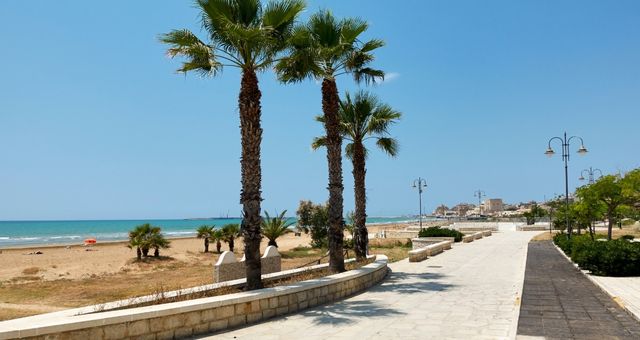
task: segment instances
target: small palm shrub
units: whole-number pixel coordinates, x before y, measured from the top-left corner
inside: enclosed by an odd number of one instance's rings
[[[269,240],[268,245],[278,247],[276,239],[292,231],[288,228],[294,223],[288,222],[286,217],[284,217],[287,211],[285,209],[282,213],[278,214],[272,218],[269,216],[268,212],[264,211],[266,216],[262,221],[261,230],[262,235],[266,237]]]
[[[456,230],[447,228],[442,228],[439,226],[430,227],[425,229],[420,229],[418,236],[421,237],[454,237],[454,242],[461,242],[464,234]]]
[[[232,253],[234,251],[235,239],[240,236],[241,232],[239,224],[227,224],[222,227],[222,240],[228,243],[229,247],[229,249]]]
[[[159,257],[159,253],[160,249],[165,249],[170,247],[170,241],[166,239],[162,233],[160,227],[153,226],[147,223],[142,225],[136,226],[133,230],[129,232],[129,242],[126,247],[137,249],[136,250],[137,259],[139,260],[143,257],[148,257],[149,251],[154,248],[154,257]]]

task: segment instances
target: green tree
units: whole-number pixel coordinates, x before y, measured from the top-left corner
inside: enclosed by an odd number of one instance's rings
[[[535,224],[536,220],[543,217],[547,215],[547,211],[541,207],[534,203],[531,207],[531,209],[523,214],[523,215],[526,219],[527,223],[527,225],[531,225]]]
[[[592,191],[589,195],[593,195],[593,197],[603,203],[605,207],[604,216],[607,220],[608,226],[608,232],[607,236],[608,240],[612,240],[612,233],[613,225],[622,219],[629,208],[628,204],[632,203],[633,199],[631,192],[623,189],[624,183],[620,177],[612,175],[608,175],[600,178],[594,183],[586,187],[585,190]]]
[[[338,20],[328,11],[321,11],[312,15],[307,24],[296,27],[290,39],[289,53],[275,65],[280,80],[286,83],[297,82],[311,78],[322,82],[322,104],[326,140],[329,177],[329,233],[330,271],[342,273],[345,269],[343,251],[344,236],[342,162],[342,139],[340,134],[339,107],[339,98],[336,77],[345,74],[351,74],[356,82],[373,82],[384,77],[384,72],[367,67],[374,59],[373,51],[384,45],[383,41],[375,39],[363,42],[359,36],[368,29],[368,24],[360,19],[349,18]]]
[[[310,233],[311,239],[311,246],[315,248],[326,248],[328,243],[327,237],[328,233],[328,204],[315,204],[310,201],[300,201],[300,203],[296,213],[297,217],[298,228],[306,233]]]
[[[235,239],[239,236],[241,235],[241,229],[239,224],[227,224],[222,227],[222,239],[223,241],[228,243],[230,252],[231,251],[232,253],[234,250]],[[245,257],[246,259],[246,254]]]
[[[355,210],[353,219],[354,227],[354,248],[358,262],[367,259],[368,233],[366,226],[366,161],[369,151],[364,144],[366,140],[375,140],[376,146],[390,156],[395,157],[398,151],[398,143],[396,139],[389,137],[389,128],[401,118],[401,113],[393,109],[388,105],[381,102],[375,95],[361,90],[353,98],[349,93],[345,94],[345,99],[340,101],[339,115],[341,136],[348,142],[345,146],[345,154],[352,162],[353,168],[355,203]],[[315,139],[312,145],[314,149],[327,145],[327,137],[323,136]],[[324,122],[324,116],[318,116],[317,121]]]
[[[204,241],[204,251],[205,253],[209,252],[209,244],[212,239],[213,241],[213,235],[215,226],[201,225],[197,230],[197,238],[205,240]]]
[[[284,217],[286,211],[285,209],[282,213],[278,214],[272,218],[269,215],[267,211],[265,211],[265,217],[262,222],[262,234],[269,240],[268,245],[278,247],[276,239],[292,231],[288,228],[294,223],[292,222],[288,222],[286,217]]]
[[[242,186],[240,198],[243,208],[242,232],[244,237],[246,265],[247,289],[252,290],[262,288],[260,255],[261,195],[261,178],[260,147],[262,138],[261,117],[261,94],[256,73],[270,68],[277,54],[287,46],[286,41],[292,30],[296,18],[305,7],[303,0],[287,0],[271,1],[264,8],[260,0],[196,0],[196,6],[200,12],[202,27],[208,36],[207,43],[188,30],[174,30],[161,36],[160,40],[170,46],[168,53],[169,57],[181,56],[187,59],[177,71],[185,73],[191,71],[207,76],[215,76],[226,66],[238,68],[241,72],[241,86],[238,100],[239,108],[242,152],[241,159],[241,182]]]

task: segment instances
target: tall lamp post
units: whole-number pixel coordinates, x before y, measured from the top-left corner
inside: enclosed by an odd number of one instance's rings
[[[486,193],[485,192],[481,190],[478,190],[474,192],[474,197],[477,197],[478,199],[479,217],[482,217],[482,208],[481,203],[482,197],[486,197]]]
[[[585,171],[588,176],[588,183],[592,185],[595,181],[595,176],[594,176],[596,172],[600,172],[598,178],[602,177],[603,175],[602,171],[600,169],[589,167],[589,169],[586,169],[582,170],[581,175],[578,179],[578,180],[583,181],[587,178],[584,177],[585,173]]]
[[[553,140],[557,140],[561,142],[562,148],[562,158],[564,162],[565,174],[565,206],[566,210],[565,212],[567,231],[568,229],[568,238],[571,239],[572,229],[569,219],[569,206],[568,171],[568,164],[570,153],[570,142],[574,139],[580,139],[580,146],[577,152],[579,155],[583,155],[587,153],[587,149],[584,145],[584,142],[582,138],[577,136],[572,136],[567,139],[567,134],[565,131],[563,137],[552,137],[548,142],[548,149],[544,152],[548,157],[552,157],[555,153],[551,147],[551,143]]]
[[[414,180],[413,184],[413,188],[417,188],[418,189],[419,197],[419,221],[420,229],[422,229],[422,202],[421,198],[422,196],[423,188],[426,188],[427,186],[426,180],[419,177],[418,179]]]

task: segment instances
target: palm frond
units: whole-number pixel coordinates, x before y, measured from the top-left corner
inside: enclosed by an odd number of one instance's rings
[[[170,46],[167,51],[167,55],[172,58],[179,56],[186,58],[181,67],[177,71],[183,73],[194,71],[204,76],[209,75],[215,76],[222,67],[222,64],[217,61],[212,48],[203,42],[194,34],[187,30],[174,30],[159,37],[160,41]]]
[[[313,150],[316,150],[322,147],[326,147],[327,144],[327,140],[326,136],[322,136],[320,137],[316,137],[314,138],[312,143],[311,146]]]
[[[399,146],[397,140],[393,138],[386,137],[382,137],[377,139],[376,144],[378,147],[392,157],[396,157],[398,152]]]

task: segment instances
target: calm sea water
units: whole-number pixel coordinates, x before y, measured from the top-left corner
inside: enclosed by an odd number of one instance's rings
[[[19,246],[49,244],[69,244],[80,243],[87,238],[96,238],[98,242],[126,240],[129,231],[138,225],[146,223],[161,227],[164,234],[168,237],[178,237],[195,236],[195,229],[204,224],[220,227],[229,223],[241,223],[241,218],[214,218],[208,219],[155,220],[94,220],[72,221],[0,221],[0,248],[10,246]],[[410,217],[374,217],[366,219],[368,223],[392,223],[414,220]],[[294,217],[289,220],[295,222]]]

